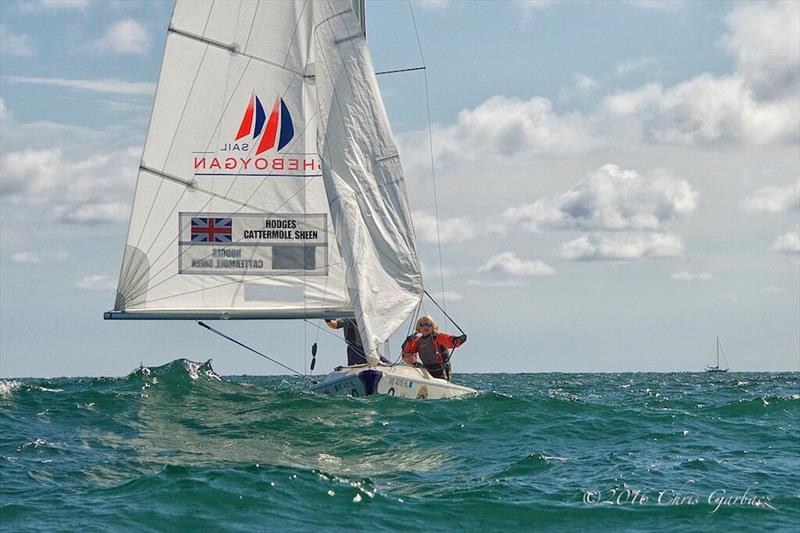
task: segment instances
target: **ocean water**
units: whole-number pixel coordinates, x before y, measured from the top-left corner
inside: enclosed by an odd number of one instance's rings
[[[800,523],[800,373],[659,374],[477,374],[456,376],[457,381],[481,390],[476,398],[441,401],[415,401],[386,397],[355,398],[315,396],[293,377],[217,376],[211,367],[179,359],[162,367],[138,369],[126,377],[0,380],[0,528],[11,531],[223,530],[480,530],[781,531],[797,531]]]

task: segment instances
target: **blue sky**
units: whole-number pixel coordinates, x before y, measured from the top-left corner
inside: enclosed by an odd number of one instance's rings
[[[380,77],[381,89],[403,158],[427,287],[444,295],[450,312],[470,336],[456,356],[459,371],[698,371],[713,358],[714,336],[722,337],[732,368],[744,370],[800,370],[800,191],[800,16],[797,2],[476,2],[420,1],[413,4],[427,66],[444,264],[440,271],[433,226],[433,205],[423,76],[419,72]],[[0,182],[0,376],[123,375],[140,363],[158,365],[177,358],[208,359],[223,373],[271,373],[279,370],[190,323],[104,322],[101,314],[112,307],[136,170],[146,130],[172,2],[0,1],[1,50],[0,71],[2,178]],[[219,327],[301,369],[311,342],[320,339],[319,370],[341,363],[344,351],[331,335],[303,322],[237,322]],[[368,2],[368,39],[377,71],[418,65],[422,63],[407,2]]]

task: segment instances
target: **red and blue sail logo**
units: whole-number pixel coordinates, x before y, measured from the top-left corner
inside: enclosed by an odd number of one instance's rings
[[[254,141],[261,135],[261,139],[257,146],[256,155],[260,154],[272,148],[277,144],[278,151],[285,147],[294,136],[294,129],[290,113],[284,101],[280,96],[276,98],[268,120],[259,97],[253,91],[236,137],[237,141],[250,135]]]

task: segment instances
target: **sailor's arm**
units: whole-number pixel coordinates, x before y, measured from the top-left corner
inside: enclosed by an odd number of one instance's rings
[[[445,348],[451,349],[460,347],[466,341],[467,337],[465,334],[460,336],[454,336],[441,333],[437,335],[436,340],[439,345]]]

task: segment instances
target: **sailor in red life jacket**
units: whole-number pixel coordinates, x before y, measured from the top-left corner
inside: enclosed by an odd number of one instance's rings
[[[414,364],[418,354],[423,364],[433,377],[450,380],[450,349],[460,347],[467,339],[467,335],[454,336],[438,332],[435,321],[429,316],[422,316],[417,320],[416,329],[417,334],[408,337],[404,342],[402,347],[403,361],[408,364]]]

